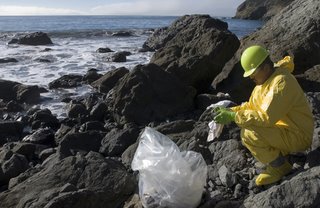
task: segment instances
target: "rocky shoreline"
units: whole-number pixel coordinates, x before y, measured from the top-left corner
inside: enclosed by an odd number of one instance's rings
[[[155,52],[149,64],[136,66],[132,71],[122,67],[100,75],[93,69],[84,75],[70,75],[62,77],[48,84],[48,89],[0,79],[0,116],[0,197],[1,207],[30,207],[37,208],[84,207],[137,208],[142,207],[138,194],[138,183],[136,173],[131,170],[131,162],[138,144],[139,137],[145,126],[151,127],[171,138],[183,150],[191,150],[201,153],[208,166],[208,179],[199,207],[318,207],[320,203],[319,156],[320,96],[320,17],[317,12],[320,5],[319,0],[296,0],[271,19],[258,31],[240,40],[228,30],[228,25],[223,21],[204,15],[187,15],[178,19],[169,27],[156,30],[143,45],[142,51],[151,50]],[[234,124],[226,126],[218,140],[207,142],[208,124],[212,119],[211,111],[205,109],[209,105],[225,99],[231,100],[238,104],[248,99],[253,86],[249,80],[242,78],[239,57],[244,48],[254,43],[265,45],[270,51],[272,60],[276,61],[288,54],[294,57],[295,67],[294,74],[306,93],[315,118],[315,128],[312,148],[304,154],[291,155],[290,159],[296,169],[280,182],[274,185],[259,188],[254,186],[254,178],[261,167],[240,142],[240,129]],[[77,99],[66,98],[64,102],[68,103],[67,118],[58,120],[48,109],[39,109],[30,107],[40,102],[41,93],[54,88],[70,88],[88,83],[97,91]],[[40,32],[13,41],[12,44],[50,44],[51,39]]]
[[[269,1],[261,0],[245,0],[237,9],[236,14],[233,18],[239,19],[243,19],[258,20],[267,21],[271,19],[272,17],[281,12],[281,10],[293,2],[293,0],[267,0]]]

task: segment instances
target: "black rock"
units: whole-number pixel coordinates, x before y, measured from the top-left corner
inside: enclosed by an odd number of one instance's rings
[[[109,48],[98,48],[97,51],[99,53],[104,53],[115,52]]]
[[[99,79],[92,83],[91,84],[91,85],[99,90],[99,92],[104,93],[108,93],[115,85],[125,74],[129,73],[129,71],[128,69],[124,67],[119,67],[121,68],[118,68],[108,72]]]
[[[112,57],[112,61],[115,62],[126,62],[126,54],[121,52],[119,52],[115,53]]]
[[[0,64],[3,63],[14,63],[18,62],[18,60],[14,58],[1,58],[0,60]]]
[[[49,89],[64,88],[73,88],[79,86],[81,84],[83,77],[80,75],[70,74],[68,75],[64,75],[61,77],[53,81],[48,84],[49,88]]]
[[[36,33],[31,33],[17,39],[15,39],[11,40],[8,44],[15,44],[32,45],[46,45],[53,44],[51,40],[46,33],[40,32],[34,32]]]
[[[113,89],[112,95],[113,99],[111,101],[112,111],[117,122],[122,124],[130,122],[140,124],[144,124],[158,120],[164,120],[169,117],[193,109],[193,99],[196,93],[194,89],[185,85],[178,79],[174,76],[166,72],[156,65],[154,64],[150,64],[144,66],[140,65],[136,66],[132,71],[124,76],[116,85]]]

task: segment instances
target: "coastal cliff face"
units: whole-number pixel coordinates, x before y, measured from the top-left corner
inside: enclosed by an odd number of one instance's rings
[[[237,10],[236,14],[234,18],[240,19],[261,20],[265,21],[270,19],[275,15],[279,13],[285,7],[290,4],[294,0],[247,0],[241,4],[237,9]]]

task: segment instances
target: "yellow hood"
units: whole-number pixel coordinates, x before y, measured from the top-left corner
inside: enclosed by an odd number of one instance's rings
[[[283,59],[274,64],[274,67],[279,67],[287,69],[290,73],[292,73],[294,69],[294,65],[293,58],[290,56],[285,56]]]

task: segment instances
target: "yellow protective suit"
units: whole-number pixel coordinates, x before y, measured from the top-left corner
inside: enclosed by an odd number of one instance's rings
[[[279,154],[286,155],[291,152],[296,152],[303,151],[311,146],[314,127],[314,122],[312,113],[303,91],[295,78],[291,73],[294,67],[293,61],[290,57],[286,57],[277,63],[275,71],[264,84],[255,87],[248,102],[243,103],[242,105],[231,108],[235,113],[235,122],[241,129],[241,138],[243,143],[249,150],[256,159],[264,164],[268,164],[277,158]]]

